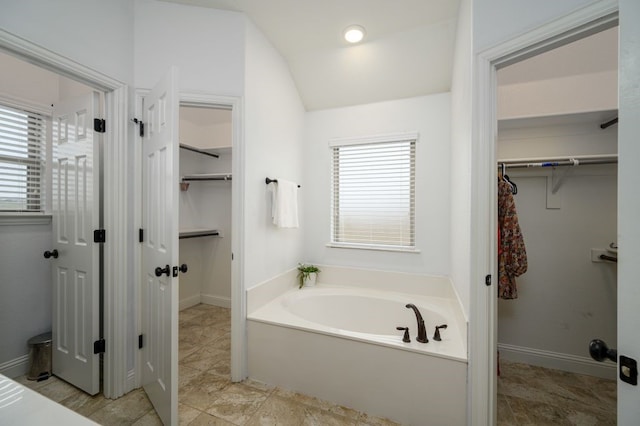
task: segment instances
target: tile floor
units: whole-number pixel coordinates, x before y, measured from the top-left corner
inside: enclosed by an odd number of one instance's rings
[[[616,381],[602,379],[590,376],[575,374],[525,364],[511,363],[501,359],[500,364],[501,374],[498,379],[498,426],[543,425],[578,425],[582,426],[601,425],[616,425]]]
[[[179,339],[179,425],[249,425],[277,425],[281,426],[318,425],[388,426],[397,424],[388,420],[372,417],[360,412],[304,395],[250,381],[235,383],[230,382],[230,310],[209,305],[200,304],[180,312]],[[56,377],[40,382],[29,381],[23,376],[16,380],[102,425],[162,425],[145,393],[140,388],[116,400],[109,400],[100,395],[91,397]]]

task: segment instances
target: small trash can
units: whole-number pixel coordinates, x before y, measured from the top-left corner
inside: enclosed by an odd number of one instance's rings
[[[28,339],[28,344],[31,348],[30,365],[27,377],[28,380],[35,380],[40,381],[48,379],[52,373],[52,332],[47,332]]]

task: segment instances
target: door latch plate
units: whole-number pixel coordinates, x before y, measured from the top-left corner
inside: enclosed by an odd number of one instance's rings
[[[621,355],[620,354],[619,361],[619,376],[621,380],[634,386],[637,386],[638,371],[637,364],[637,360]]]

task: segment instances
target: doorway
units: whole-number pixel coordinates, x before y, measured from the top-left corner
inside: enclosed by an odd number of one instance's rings
[[[19,98],[51,94],[55,97],[47,100],[35,99],[33,105],[42,104],[45,111],[58,97],[58,91],[68,97],[74,97],[79,94],[94,91],[102,92],[103,117],[108,118],[100,154],[104,159],[101,173],[107,181],[94,195],[97,200],[105,193],[106,206],[102,212],[103,225],[112,225],[116,216],[120,217],[121,200],[127,198],[126,185],[117,186],[126,182],[126,161],[119,161],[113,154],[126,146],[123,134],[116,131],[124,124],[125,86],[118,82],[54,53],[40,50],[28,41],[14,39],[6,32],[0,40],[3,58],[15,64],[29,65],[31,71],[25,73],[13,72],[12,77],[18,76],[23,81],[3,92],[8,93],[15,89],[26,89],[27,95],[13,94]],[[115,398],[127,392],[125,367],[113,362],[125,345],[123,341],[118,345],[113,337],[114,325],[125,324],[128,318],[120,313],[116,319],[112,316],[115,306],[107,296],[103,305],[93,304],[96,328],[98,330],[98,316],[103,316],[105,325],[104,334],[100,330],[100,337],[105,337],[114,343],[104,355],[94,354],[94,341],[83,342],[82,353],[92,357],[99,355],[106,368],[101,376],[104,380],[103,392],[107,397]],[[36,270],[45,249],[51,252],[52,237],[50,215],[21,215],[20,226],[48,227],[49,231],[35,230],[40,235],[48,235],[49,242],[29,251],[38,255],[33,264],[25,269],[26,274]],[[126,276],[126,265],[114,258],[113,253],[125,253],[125,239],[117,235],[110,235],[110,249],[105,250],[102,262],[106,269],[120,271],[121,276]],[[110,275],[104,279],[105,289],[109,296],[126,288],[127,280]],[[94,132],[94,117],[84,117],[84,130],[78,130],[76,136],[84,137],[85,133]],[[23,311],[48,313],[46,321],[51,324],[51,302],[45,308],[28,308]],[[93,246],[93,229],[87,229],[81,239]],[[54,93],[46,89],[42,90],[42,83],[54,78]],[[51,173],[46,178],[46,196],[51,197]],[[31,84],[26,84],[24,78],[35,73],[39,75]],[[44,276],[33,282],[43,284],[51,281],[52,277]],[[28,245],[32,238],[18,238]],[[126,221],[120,221],[117,225],[126,227]],[[95,265],[97,270],[98,259],[94,256]],[[4,78],[4,82],[9,83],[12,79]],[[39,294],[46,294],[46,291],[35,291]],[[2,67],[8,73],[10,68]],[[119,179],[112,179],[117,174]],[[19,330],[27,330],[24,326]]]
[[[561,423],[572,418],[607,423],[616,417],[616,372],[614,363],[599,363],[589,358],[589,342],[596,337],[614,343],[617,338],[617,274],[615,261],[617,253],[617,127],[610,122],[617,116],[617,26],[540,54],[498,70],[498,125],[497,158],[507,177],[497,178],[505,191],[499,191],[498,207],[500,219],[509,215],[512,201],[526,249],[526,255],[509,248],[513,226],[499,227],[504,255],[499,256],[506,270],[499,266],[498,337],[499,367],[498,388],[498,420],[510,423]],[[513,258],[528,265],[527,272],[509,273]]]
[[[179,353],[179,387],[178,391],[179,415],[188,416],[205,410],[210,401],[206,398],[231,382],[231,327],[232,249],[232,181],[233,175],[232,112],[231,108],[182,102],[180,106],[180,205],[179,264],[187,265],[188,271],[180,276]]]
[[[497,193],[496,189],[497,169],[496,143],[498,119],[496,109],[497,81],[496,73],[498,69],[584,37],[618,25],[618,8],[615,2],[602,2],[584,8],[477,54],[476,58],[477,88],[474,92],[476,99],[473,115],[474,146],[477,150],[474,155],[477,160],[472,171],[472,194],[479,194],[476,205],[472,210],[474,219],[472,223],[472,247],[480,247],[472,252],[471,276],[482,277],[487,287],[471,285],[472,307],[471,311],[475,346],[471,348],[471,358],[475,367],[470,368],[470,416],[484,424],[496,424],[497,390],[497,289],[489,279],[497,275],[496,227],[497,207]],[[619,218],[625,217],[621,209]]]

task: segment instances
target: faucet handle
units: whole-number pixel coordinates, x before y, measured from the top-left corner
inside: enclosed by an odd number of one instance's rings
[[[434,337],[433,335],[433,340],[440,341],[442,340],[440,334],[440,329],[446,329],[448,325],[444,324],[443,325],[437,326],[435,328]]]
[[[409,327],[403,327],[399,326],[395,328],[400,331],[404,330],[403,342],[407,343],[411,342],[409,334]]]

